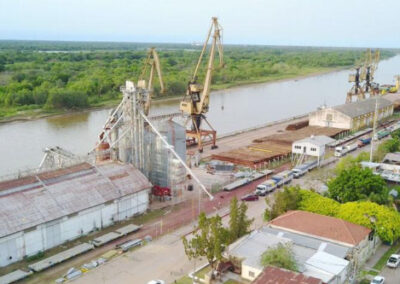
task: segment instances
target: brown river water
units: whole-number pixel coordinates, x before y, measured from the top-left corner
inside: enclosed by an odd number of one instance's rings
[[[209,111],[207,118],[219,134],[225,134],[286,118],[307,113],[324,104],[331,106],[344,103],[347,91],[352,87],[347,81],[349,70],[345,70],[321,75],[298,79],[287,80],[279,82],[251,85],[224,90],[212,92]],[[49,146],[59,146],[78,154],[85,154],[93,148],[110,109],[104,109],[80,113],[75,113],[29,121],[0,124],[0,176],[11,174],[15,172],[37,167],[43,156],[42,150]],[[381,62],[375,76],[375,81],[381,84],[394,84],[394,75],[400,74],[400,55]],[[154,115],[178,112],[180,99],[161,102],[153,102],[150,115]]]

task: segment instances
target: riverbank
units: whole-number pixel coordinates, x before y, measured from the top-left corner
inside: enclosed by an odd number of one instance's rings
[[[50,117],[62,116],[72,114],[89,112],[95,110],[108,109],[117,106],[122,98],[120,97],[114,99],[103,101],[84,109],[45,109],[41,108],[20,110],[16,109],[0,109],[0,111],[6,112],[8,110],[5,116],[0,118],[0,124],[21,121],[30,121]],[[222,84],[213,86],[212,91],[218,91],[252,86],[262,84],[269,84],[283,82],[293,80],[299,80],[318,76],[339,71],[345,70],[350,67],[344,68],[321,68],[303,69],[301,74],[282,74],[243,81],[239,81],[227,84]],[[182,94],[178,95],[164,97],[162,96],[153,99],[154,102],[161,103],[171,101],[177,101],[182,98]]]

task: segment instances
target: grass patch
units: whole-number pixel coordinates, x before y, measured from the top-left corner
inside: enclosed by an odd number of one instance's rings
[[[400,242],[398,242],[390,248],[379,260],[374,266],[373,269],[378,270],[376,271],[381,271],[384,266],[386,263],[391,254],[393,254],[397,252],[400,248]]]
[[[191,278],[187,276],[184,276],[178,280],[175,280],[177,281],[172,283],[176,284],[174,283],[179,284],[192,284],[193,282]]]
[[[211,267],[209,265],[205,267],[197,272],[196,272],[195,276],[199,278],[204,279],[206,274],[211,271]]]

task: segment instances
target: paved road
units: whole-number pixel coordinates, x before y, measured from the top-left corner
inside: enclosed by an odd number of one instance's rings
[[[391,268],[386,267],[381,271],[380,276],[381,274],[384,278],[385,276],[385,284],[399,284],[400,282],[400,268],[393,269]]]
[[[161,279],[169,283],[185,275],[193,269],[195,264],[193,261],[189,262],[184,252],[181,237],[193,231],[194,223],[182,228],[170,234],[166,235],[142,248],[125,254],[125,255],[115,258],[110,262],[99,268],[89,272],[82,277],[73,282],[77,284],[98,283],[115,283],[126,284],[131,283],[140,284],[144,284],[153,279]],[[249,202],[248,216],[256,219],[252,228],[260,227],[263,223],[262,215],[266,206],[263,198],[254,202]],[[220,215],[225,215],[227,212],[226,208],[219,211]],[[227,216],[223,218],[224,223],[228,223],[229,217]],[[206,262],[205,260],[197,262],[197,266]]]

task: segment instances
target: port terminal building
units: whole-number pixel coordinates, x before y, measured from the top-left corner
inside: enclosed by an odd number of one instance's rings
[[[82,163],[66,168],[45,172],[32,174],[16,179],[5,180],[0,182],[0,268],[21,260],[25,257],[31,256],[87,234],[94,231],[102,229],[115,223],[143,213],[148,209],[151,184],[145,176],[137,169],[131,165],[108,161],[97,165]]]
[[[322,107],[315,111],[309,114],[309,125],[313,126],[330,127],[351,130],[356,130],[364,128],[373,124],[376,105],[377,104],[378,121],[393,115],[394,105],[392,101],[383,97],[379,97],[377,98],[371,98],[364,100],[340,105],[332,107]]]

